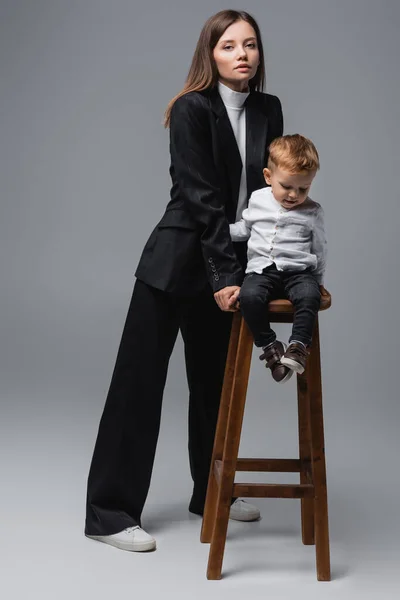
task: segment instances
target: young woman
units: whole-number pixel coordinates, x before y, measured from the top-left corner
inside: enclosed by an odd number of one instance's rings
[[[162,399],[169,360],[179,329],[184,340],[186,369],[189,388],[189,458],[194,487],[189,510],[201,516],[204,505],[232,317],[242,280],[246,257],[246,243],[232,244],[228,224],[239,219],[253,190],[264,187],[263,170],[270,141],[283,134],[283,122],[280,102],[277,97],[262,93],[265,76],[263,49],[258,25],[249,14],[226,9],[210,18],[202,29],[184,88],[170,103],[166,111],[165,125],[170,127],[171,177],[171,199],[162,218],[149,237],[136,272],[136,280],[107,399],[101,420],[88,480],[87,507],[85,535],[126,550],[141,551],[155,548],[155,540],[141,528],[141,515],[148,492],[159,430]],[[232,505],[230,516],[241,521],[259,518],[259,509],[237,498]]]

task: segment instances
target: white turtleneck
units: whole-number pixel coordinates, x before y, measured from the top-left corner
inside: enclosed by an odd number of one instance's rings
[[[246,166],[246,119],[244,103],[249,95],[249,92],[237,92],[218,81],[218,90],[226,109],[236,139],[242,162],[242,168],[236,215],[236,221],[240,221],[242,217],[242,212],[247,206],[247,189]]]

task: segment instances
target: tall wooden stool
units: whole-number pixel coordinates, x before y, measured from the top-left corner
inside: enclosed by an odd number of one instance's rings
[[[207,579],[220,579],[231,503],[231,497],[276,498],[301,498],[302,544],[316,545],[316,560],[317,580],[330,581],[330,560],[326,477],[319,336],[318,317],[314,329],[312,345],[305,372],[297,377],[299,448],[299,459],[238,458],[238,454],[253,345],[252,334],[238,311],[234,316],[229,346],[209,479],[201,536],[201,542],[211,543],[207,573]],[[257,472],[299,472],[300,484],[234,483],[236,471]],[[287,300],[274,300],[268,306],[271,322],[293,322],[293,305]],[[331,295],[321,296],[320,311],[329,308],[331,304]]]

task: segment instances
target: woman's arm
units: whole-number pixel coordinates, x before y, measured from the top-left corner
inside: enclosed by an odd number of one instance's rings
[[[283,135],[284,125],[282,107],[280,99],[276,96],[270,96],[271,101],[269,108],[270,113],[269,124],[270,129],[268,139],[268,143],[271,143],[274,139]]]
[[[208,110],[198,95],[190,93],[179,98],[174,104],[171,112],[170,133],[170,152],[180,191],[188,210],[200,228],[202,250],[208,274],[214,293],[228,286],[236,286],[241,284],[243,279],[243,271],[237,259],[233,248],[221,193],[219,177],[213,158],[211,132]]]

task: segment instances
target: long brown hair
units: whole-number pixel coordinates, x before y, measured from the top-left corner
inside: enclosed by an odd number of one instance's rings
[[[253,17],[245,11],[227,10],[223,10],[209,18],[204,25],[199,37],[193,57],[190,69],[185,83],[183,88],[169,103],[165,112],[164,119],[164,126],[168,128],[170,121],[170,114],[173,105],[178,98],[189,92],[203,90],[215,86],[218,80],[218,72],[213,55],[213,51],[218,41],[227,28],[236,22],[242,20],[250,24],[255,31],[258,45],[260,62],[255,75],[249,82],[250,89],[262,90],[265,82],[265,76],[264,53],[262,44],[260,31],[257,23]]]

